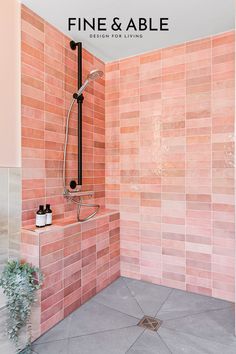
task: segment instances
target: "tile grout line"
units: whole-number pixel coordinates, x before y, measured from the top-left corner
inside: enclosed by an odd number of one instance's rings
[[[94,335],[100,333],[112,332],[117,330],[129,328],[133,327],[137,327],[135,326],[127,326],[129,327],[125,327],[119,328],[106,330],[98,332],[94,332],[87,334],[77,336],[69,337],[64,339],[60,339],[55,341],[41,343],[37,344],[40,345],[48,343],[60,342],[60,341],[64,340],[68,341],[68,342],[67,346],[69,343],[69,340],[72,339]],[[178,332],[195,337],[201,339],[205,339],[213,342],[217,344],[221,344],[227,347],[228,345],[223,343],[212,340],[210,340],[207,338],[202,337],[198,336],[182,331],[180,331],[170,328],[167,327],[166,329],[175,332],[179,333]],[[125,353],[127,354],[129,351],[133,346],[139,339],[144,333],[146,330],[144,329],[128,349]],[[157,335],[169,351],[172,354],[172,352],[166,343],[158,332],[156,332]],[[37,353],[35,350],[34,348],[35,353]]]
[[[145,330],[144,328],[143,331],[141,333],[132,344],[127,350],[125,353],[126,354],[127,354],[134,345],[143,334],[144,334]]]
[[[180,333],[194,337],[199,339],[203,339],[207,341],[209,341],[216,344],[220,344],[227,347],[228,345],[229,347],[229,344],[223,343],[215,340],[211,338],[211,339],[201,336],[200,336],[190,333],[184,331],[178,330],[171,328],[167,327],[163,327],[163,328],[171,331],[176,333],[176,334]],[[232,342],[234,343],[230,343],[232,344],[236,344],[236,342]]]
[[[165,300],[163,302],[158,309],[154,317],[156,317],[166,302],[174,291],[176,289],[172,289]]]
[[[138,320],[140,320],[140,318],[133,316],[121,311],[114,308],[108,305],[106,305],[102,303],[97,300],[94,299],[92,300],[98,304],[102,305],[110,309],[122,314]]]
[[[227,304],[227,306],[220,308],[206,310],[199,312],[185,315],[185,316],[173,318],[166,320],[164,320],[164,324],[163,328],[174,332],[178,335],[178,333],[182,333],[188,335],[198,338],[207,340],[207,341],[222,345],[226,347],[227,347],[228,344],[220,342],[218,342],[211,338],[210,339],[202,336],[202,337],[194,334],[179,330],[178,330],[168,327],[168,321],[170,322],[174,320],[189,317],[193,317],[206,313],[226,310],[231,308],[233,304]],[[69,332],[66,338],[55,340],[57,341],[52,341],[35,344],[37,346],[48,343],[52,343],[64,340],[64,341],[67,340],[69,346],[69,339],[70,339],[92,335],[99,334],[97,333],[111,332],[133,327],[134,329],[137,325],[129,325],[131,326],[112,329],[108,329],[103,331],[93,332],[88,334],[84,334],[77,336],[69,337]],[[130,315],[127,314],[108,306],[108,305],[101,304],[101,305],[111,309],[124,315],[134,318],[138,318],[134,316]],[[159,308],[157,313],[159,312],[171,295],[176,289],[171,289],[171,290],[167,297],[164,301]],[[126,353],[131,349],[134,344],[140,337],[144,332],[145,330],[137,337],[136,341],[135,341],[131,346]],[[169,350],[168,346],[163,339],[160,334],[156,332],[163,342],[167,347]],[[129,291],[131,291],[126,283],[125,279],[122,279],[125,283]],[[229,346],[234,344],[234,343],[231,338],[231,342]],[[94,300],[94,302],[99,303],[98,301]],[[167,326],[165,326],[165,322],[167,322]],[[38,354],[37,351],[37,347],[35,353]],[[35,351],[35,347],[33,350]],[[172,353],[171,350],[170,353]],[[71,325],[71,320],[70,323]],[[68,325],[69,327],[69,322]]]
[[[125,284],[125,285],[127,288],[132,297],[135,301],[143,314],[144,316],[145,314],[143,310],[142,310],[141,306],[135,296],[135,295],[132,294],[131,290],[126,282],[126,281],[123,277],[122,280]]]
[[[158,332],[157,331],[157,335],[165,346],[167,346],[165,347],[169,350],[170,354],[173,354],[166,342],[164,340]]]
[[[222,311],[231,307],[226,307],[224,308],[214,309],[210,310],[206,310],[199,312],[186,315],[178,317],[176,317],[169,319],[163,320],[163,323],[168,321],[177,320],[175,319],[180,319],[188,317],[200,315],[206,313],[218,311]]]
[[[37,343],[33,344],[36,346],[40,346],[40,345],[52,343],[57,342],[73,339],[77,338],[84,337],[101,333],[112,332],[116,331],[117,330],[127,329],[129,328],[136,327],[136,325],[132,325],[130,326],[120,327],[118,328],[110,329],[94,332],[89,333],[85,334],[83,334],[76,336],[69,336],[65,338],[59,339]],[[35,350],[34,348],[33,350]]]

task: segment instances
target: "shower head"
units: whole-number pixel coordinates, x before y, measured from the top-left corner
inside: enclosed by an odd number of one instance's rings
[[[103,71],[95,69],[96,70],[93,70],[89,73],[85,82],[84,83],[77,92],[76,94],[78,98],[79,97],[85,89],[91,80],[92,81],[93,81],[103,76]]]
[[[88,73],[87,80],[91,81],[92,80],[97,80],[95,79],[99,78],[103,76],[103,71],[102,71],[95,69],[96,70],[92,70],[89,74]]]

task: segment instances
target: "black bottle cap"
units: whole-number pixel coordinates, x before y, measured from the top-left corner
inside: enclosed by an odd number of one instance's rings
[[[43,211],[44,209],[44,205],[40,205],[39,207],[40,208],[38,209]]]
[[[46,209],[50,209],[50,204],[46,204]]]

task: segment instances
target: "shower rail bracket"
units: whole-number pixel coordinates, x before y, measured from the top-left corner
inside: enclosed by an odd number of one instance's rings
[[[94,196],[94,191],[82,191],[76,190],[70,191],[67,189],[65,189],[63,195],[66,197],[82,197],[87,196],[91,197]]]
[[[83,94],[82,94],[78,96],[78,95],[79,94],[75,93],[74,92],[73,97],[76,101],[77,99],[77,103],[83,103],[84,99],[84,98]]]

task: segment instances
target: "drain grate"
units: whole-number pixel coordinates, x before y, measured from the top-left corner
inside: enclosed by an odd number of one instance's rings
[[[162,323],[162,321],[158,319],[148,316],[144,316],[140,321],[138,324],[138,326],[143,327],[145,328],[153,331],[157,331],[158,330]]]

